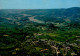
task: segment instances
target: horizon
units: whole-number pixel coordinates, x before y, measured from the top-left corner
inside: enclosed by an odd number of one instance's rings
[[[0,9],[1,10],[49,10],[47,9]],[[68,8],[53,8],[51,9],[50,7],[51,11],[52,9],[70,9]],[[72,8],[80,8],[80,7],[69,7]]]
[[[63,0],[65,1],[61,0],[33,0],[35,1],[31,0],[5,0],[7,1],[3,0],[0,0],[0,9],[64,9],[74,7],[80,7],[80,2],[79,4],[80,0],[73,0],[75,1],[71,0]],[[53,3],[53,1],[54,1],[54,2]]]

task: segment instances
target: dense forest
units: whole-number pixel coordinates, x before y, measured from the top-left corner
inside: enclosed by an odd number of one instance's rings
[[[29,9],[31,10],[25,9],[0,9],[0,56],[79,56],[80,54],[80,7],[71,7],[73,8],[63,9]]]

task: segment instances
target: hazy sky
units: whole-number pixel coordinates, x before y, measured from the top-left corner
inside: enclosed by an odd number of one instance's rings
[[[0,0],[0,9],[50,9],[59,8],[63,8],[76,7],[80,7],[80,0]]]

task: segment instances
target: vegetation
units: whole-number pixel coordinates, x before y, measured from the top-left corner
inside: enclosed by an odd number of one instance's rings
[[[31,10],[11,10],[13,9],[9,10],[7,9],[5,10],[0,10],[0,56],[73,56],[71,55],[79,56],[80,54],[80,8],[74,7],[76,8],[60,9],[47,9]]]

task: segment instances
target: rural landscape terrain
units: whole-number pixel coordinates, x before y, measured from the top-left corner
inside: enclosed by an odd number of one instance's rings
[[[61,9],[0,9],[0,56],[79,56],[80,54],[80,7],[71,7],[73,8]]]

